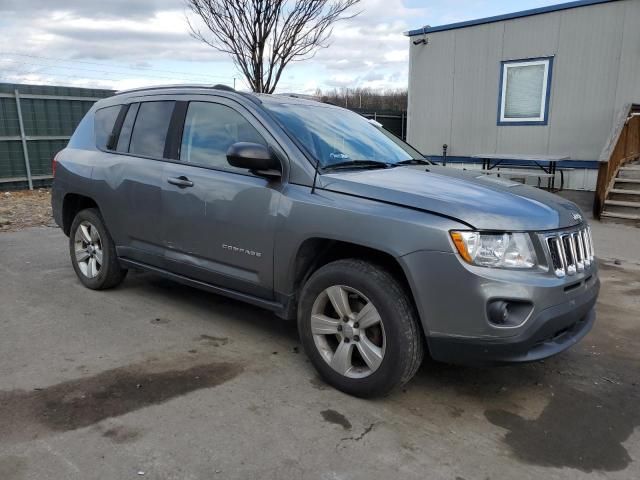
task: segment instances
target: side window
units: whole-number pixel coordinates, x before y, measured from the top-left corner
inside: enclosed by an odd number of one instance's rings
[[[233,167],[227,162],[226,153],[229,147],[236,142],[249,142],[267,145],[266,141],[250,123],[236,111],[224,105],[204,102],[191,102],[188,107],[183,134],[179,159],[183,162],[231,171],[246,173],[246,170]]]
[[[139,103],[134,103],[129,106],[127,113],[121,128],[116,149],[116,151],[121,152],[128,152],[134,123],[138,111]]]
[[[154,101],[141,103],[139,109],[132,132],[129,150],[129,153],[157,158],[163,158],[166,138],[175,102],[173,101]]]
[[[109,140],[114,128],[115,123],[122,106],[120,105],[103,108],[96,111],[95,116],[94,125],[96,142],[96,146],[100,149],[106,149]]]

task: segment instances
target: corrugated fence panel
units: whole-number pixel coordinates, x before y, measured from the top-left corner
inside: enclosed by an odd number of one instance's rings
[[[0,93],[8,93],[12,94],[17,87],[22,95],[23,94],[37,95],[87,97],[107,97],[113,95],[114,92],[110,90],[69,87],[59,86],[37,85],[20,84],[0,83]]]
[[[21,102],[23,119],[26,135],[31,136],[40,136],[63,135],[70,136],[86,112],[90,109],[94,102],[90,101],[37,99],[23,98]]]
[[[21,109],[26,137],[35,137],[27,140],[31,174],[34,176],[51,175],[51,158],[68,143],[66,139],[57,140],[39,139],[37,137],[60,136],[69,137],[83,117],[92,106],[96,98],[110,97],[114,93],[108,90],[53,86],[12,84],[0,83],[0,94],[7,94],[12,96],[0,98],[0,137],[20,137],[20,131],[16,101],[14,94],[15,90],[19,90]],[[0,139],[0,180],[11,178],[23,178],[27,175],[24,160],[22,144],[20,140]],[[68,99],[62,98],[32,98],[32,96],[55,97],[73,97]],[[81,97],[87,97],[86,101]]]
[[[0,98],[0,136],[14,136],[20,134],[16,104],[15,100],[12,98]]]
[[[22,145],[20,141],[0,141],[0,177],[19,177],[26,176],[26,172],[23,155]]]
[[[54,154],[66,147],[67,141],[65,140],[40,140],[36,141],[30,141],[28,146],[29,150],[30,164],[32,175],[50,175],[52,159]]]

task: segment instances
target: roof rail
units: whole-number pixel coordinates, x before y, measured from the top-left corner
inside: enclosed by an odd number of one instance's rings
[[[312,101],[320,102],[322,103],[320,98],[314,95],[305,94],[291,93],[279,93],[274,95],[279,96]]]
[[[116,95],[141,91],[158,90],[164,89],[187,88],[199,88],[216,89],[225,91],[236,92],[233,88],[226,85],[220,84],[213,85],[207,84],[167,84],[165,85],[159,85],[144,87],[140,87],[129,89],[121,90],[116,92]]]
[[[254,103],[258,105],[260,105],[263,103],[261,99],[257,96],[254,94],[250,92],[236,92],[240,95],[246,98]]]
[[[235,92],[237,91],[233,88],[229,86],[222,84],[217,84],[210,88],[227,91]]]

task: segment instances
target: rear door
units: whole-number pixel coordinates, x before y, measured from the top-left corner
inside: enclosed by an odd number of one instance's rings
[[[162,266],[164,255],[162,203],[163,174],[166,138],[175,103],[165,97],[144,97],[144,101],[131,103],[126,106],[120,116],[113,134],[106,147],[109,152],[99,166],[95,168],[93,178],[99,181],[107,201],[101,203],[105,220],[116,242],[119,256],[156,266]]]
[[[273,298],[273,246],[281,184],[280,179],[270,180],[231,166],[226,159],[226,151],[232,143],[243,141],[268,145],[273,141],[266,130],[241,106],[230,100],[216,96],[217,100],[181,102],[183,122],[177,152],[179,162],[166,164],[163,197],[167,267],[172,271],[222,287],[265,298]]]

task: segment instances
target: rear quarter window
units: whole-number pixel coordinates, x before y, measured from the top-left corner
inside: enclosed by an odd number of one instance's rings
[[[70,148],[89,150],[93,150],[95,148],[94,135],[95,116],[89,111],[84,117],[76,128],[67,145]]]
[[[127,112],[120,131],[117,144],[116,151],[121,152],[128,152],[131,139],[131,135],[133,128],[134,122],[138,111],[139,105],[138,103],[130,104]]]
[[[118,105],[104,108],[102,108],[96,111],[95,116],[94,125],[96,142],[96,146],[100,149],[107,149],[107,145],[114,128],[115,123],[121,108],[121,105]]]

